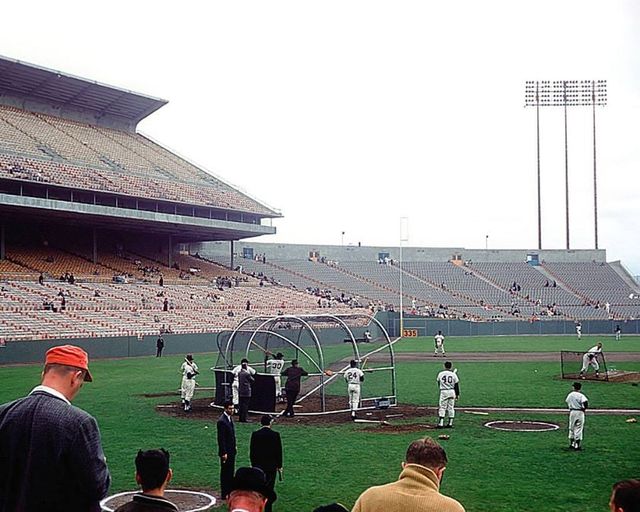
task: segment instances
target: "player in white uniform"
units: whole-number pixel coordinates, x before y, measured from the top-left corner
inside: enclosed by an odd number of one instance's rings
[[[364,380],[364,373],[361,369],[357,368],[357,362],[354,360],[350,360],[350,368],[345,371],[344,378],[348,385],[348,400],[352,419],[356,419],[356,412],[359,407],[361,391],[361,384]]]
[[[587,371],[589,366],[591,366],[594,368],[596,377],[599,377],[599,364],[597,359],[598,355],[602,353],[602,343],[598,341],[597,345],[591,348],[583,355],[582,366],[580,373],[581,378],[585,378],[584,376]]]
[[[573,391],[568,394],[565,400],[570,410],[569,417],[569,434],[570,448],[576,450],[581,450],[581,444],[583,437],[583,431],[585,419],[585,411],[588,405],[588,399],[581,391],[581,383],[575,382],[573,385]]]
[[[248,365],[248,361],[245,357],[241,360],[241,364],[233,368],[232,372],[233,376],[232,389],[232,401],[236,410],[238,409],[239,401],[239,379],[238,375],[243,368],[250,373],[251,376],[255,375],[256,370]]]
[[[439,349],[442,354],[443,357],[445,357],[444,341],[444,337],[442,333],[442,331],[438,331],[438,332],[434,337],[435,348],[434,351],[434,357],[436,357],[438,353]]]
[[[451,371],[452,363],[448,361],[443,364],[445,369],[438,374],[437,381],[440,390],[438,418],[437,428],[452,428],[455,411],[454,407],[455,401],[459,396],[459,380],[457,375],[457,371]],[[448,425],[444,425],[445,416],[448,416]]]
[[[180,370],[183,376],[181,383],[181,401],[185,411],[187,412],[191,410],[191,403],[195,390],[196,382],[195,377],[199,373],[197,364],[195,362],[192,354],[187,354],[184,361],[181,366]]]
[[[267,353],[267,358],[265,362],[265,369],[266,373],[272,375],[274,379],[275,385],[275,393],[276,401],[283,401],[282,389],[281,384],[281,373],[283,369],[285,362],[283,359],[283,353],[277,353],[274,358],[271,353]]]
[[[579,341],[581,338],[582,332],[582,326],[580,322],[577,322],[575,326],[577,337]]]

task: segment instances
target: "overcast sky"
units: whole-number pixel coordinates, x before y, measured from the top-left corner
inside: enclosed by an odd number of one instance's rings
[[[384,1],[197,2],[133,1],[88,2],[20,0],[3,4],[0,54],[169,100],[169,104],[142,122],[139,130],[280,211],[285,217],[274,222],[279,234],[257,240],[268,242],[335,244],[344,244],[398,245],[400,217],[409,217],[409,246],[485,248],[487,234],[489,248],[537,248],[537,215],[535,109],[523,107],[525,80],[608,80],[608,106],[597,109],[599,241],[610,261],[620,259],[635,275],[640,273],[640,4],[637,0],[521,1]],[[594,248],[592,110],[582,107],[570,109],[568,116],[571,248]],[[562,108],[545,108],[541,113],[541,137],[543,248],[565,248],[564,129]]]

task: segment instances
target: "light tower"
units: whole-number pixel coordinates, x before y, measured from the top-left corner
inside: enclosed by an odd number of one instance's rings
[[[607,80],[586,80],[576,81],[558,80],[560,81],[526,81],[525,86],[525,107],[536,106],[537,146],[537,175],[538,209],[538,248],[542,250],[541,207],[540,149],[540,125],[539,108],[549,106],[562,106],[564,110],[565,158],[565,192],[566,214],[566,248],[570,249],[569,194],[568,147],[568,136],[567,107],[578,106],[591,106],[593,110],[593,169],[594,191],[594,230],[595,248],[598,249],[597,183],[596,146],[596,106],[605,106],[607,102]]]

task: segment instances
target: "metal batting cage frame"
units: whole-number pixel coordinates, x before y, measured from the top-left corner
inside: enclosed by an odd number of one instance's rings
[[[218,355],[215,366],[211,368],[215,374],[216,385],[215,404],[219,405],[230,399],[233,376],[231,371],[245,357],[256,371],[249,411],[255,413],[276,413],[276,387],[274,375],[266,373],[266,359],[279,352],[284,353],[285,368],[289,366],[292,359],[298,359],[309,375],[303,385],[296,404],[319,397],[319,404],[314,412],[300,412],[304,415],[328,414],[349,411],[346,399],[346,384],[339,392],[327,393],[328,387],[350,367],[350,360],[355,360],[368,375],[364,383],[360,409],[391,407],[397,405],[397,389],[393,344],[384,326],[374,317],[366,313],[324,314],[253,316],[241,320],[233,330],[219,333],[217,337]],[[344,396],[344,408],[337,406],[336,395]],[[336,361],[327,361],[325,355],[330,352],[334,356],[338,354]],[[376,385],[369,386],[369,381],[374,381]],[[287,379],[283,375],[281,385]],[[372,366],[366,367],[371,360]]]
[[[583,375],[580,370],[585,363],[584,359],[588,355],[583,351],[560,351],[562,379],[567,379],[574,380],[581,379],[588,380],[609,381],[609,373],[606,362],[605,355],[603,352],[598,353],[595,357],[598,362],[599,368],[598,372],[600,376],[596,377],[596,373],[593,367],[589,365],[589,361],[587,361],[587,368]]]

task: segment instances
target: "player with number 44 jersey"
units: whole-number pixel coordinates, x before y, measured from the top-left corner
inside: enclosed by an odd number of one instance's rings
[[[439,409],[438,413],[439,417],[437,428],[452,428],[455,411],[454,407],[455,401],[459,396],[459,379],[457,375],[457,370],[452,370],[452,363],[448,361],[443,364],[445,369],[438,374],[437,381],[440,390],[439,405]],[[445,417],[448,417],[448,422],[446,426],[444,425]]]
[[[345,371],[344,378],[348,385],[348,392],[349,406],[351,414],[351,418],[355,419],[357,410],[359,406],[361,390],[361,384],[364,380],[364,372],[357,367],[357,362],[354,360],[350,360],[350,368]]]

